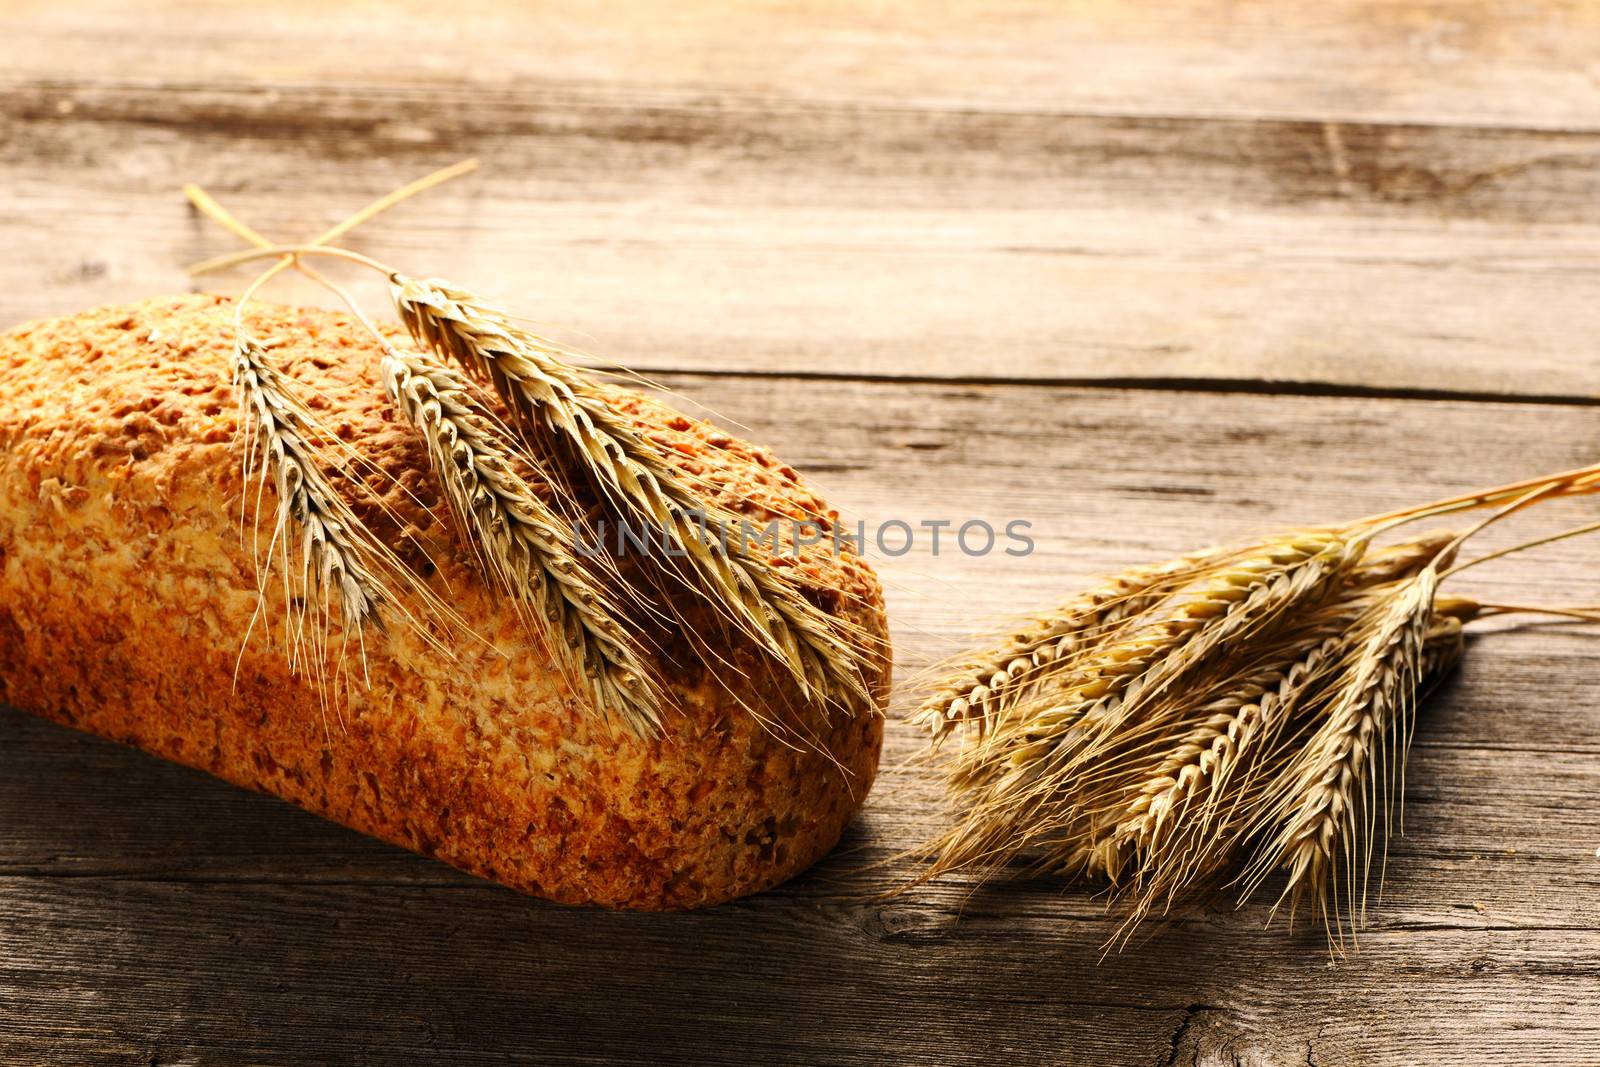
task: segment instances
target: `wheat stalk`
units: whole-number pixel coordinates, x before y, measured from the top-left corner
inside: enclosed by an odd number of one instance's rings
[[[1197,795],[1218,796],[1254,749],[1324,688],[1331,661],[1346,643],[1348,626],[1425,568],[1446,566],[1454,557],[1458,534],[1442,531],[1368,553],[1347,575],[1339,597],[1295,627],[1280,644],[1285,651],[1269,651],[1265,658],[1270,665],[1243,683],[1232,682],[1232,691],[1215,704],[1213,721],[1196,728],[1185,745],[1168,754],[1159,773],[1141,789],[1148,813],[1118,827],[1147,848],[1158,835],[1162,819],[1182,805],[1192,810]],[[1200,817],[1189,829],[1202,829],[1205,819]]]
[[[701,595],[724,619],[772,656],[810,702],[849,711],[877,709],[865,677],[867,636],[854,626],[813,604],[792,568],[752,553],[743,542],[744,521],[700,494],[689,474],[615,409],[605,393],[557,347],[522,328],[513,316],[447,283],[409,278],[361,254],[320,244],[275,246],[214,258],[189,268],[194,275],[264,258],[323,256],[357,263],[386,275],[400,319],[421,346],[458,362],[471,374],[491,384],[510,410],[514,424],[530,446],[556,449],[554,471],[590,481],[604,503],[635,527],[650,530],[665,540],[662,553],[646,552],[649,560]],[[709,662],[714,653],[669,594],[666,605],[686,637]],[[740,532],[737,544],[726,537],[730,529]]]
[[[395,349],[343,288],[312,269],[296,255],[287,255],[255,281],[244,299],[291,264],[341,297],[377,341],[383,354],[380,372],[391,401],[424,441],[429,459],[459,526],[492,585],[511,597],[564,674],[588,691],[588,705],[608,717],[615,715],[639,735],[657,732],[662,697],[598,581],[565,547],[574,540],[570,525],[550,508],[514,469],[519,462],[530,462],[464,378],[423,354]],[[396,189],[310,242],[311,246],[325,245],[387,208],[477,167],[476,160],[466,160]],[[190,185],[184,191],[196,207],[251,244],[270,248],[271,242],[234,217],[199,187]]]
[[[1329,641],[1317,641],[1308,651],[1297,647],[1285,658],[1239,680],[1231,681],[1227,691],[1195,709],[1198,719],[1145,777],[1131,789],[1132,797],[1115,828],[1116,836],[1131,845],[1148,848],[1159,838],[1163,830],[1235,765],[1261,726],[1274,723],[1274,714],[1283,710],[1306,688],[1307,677],[1314,671]]]
[[[1135,784],[1115,832],[1118,855],[1136,855],[1138,867],[1130,894],[1132,902],[1122,928],[1125,937],[1161,903],[1169,907],[1182,890],[1215,882],[1239,848],[1242,832],[1254,816],[1252,802],[1287,758],[1286,727],[1325,693],[1328,669],[1346,643],[1345,625],[1369,603],[1372,594],[1365,591],[1327,611],[1267,658],[1266,665],[1248,678],[1230,683],[1228,691],[1200,709],[1206,716],[1165,755],[1150,776]]]
[[[936,745],[954,732],[971,727],[980,737],[1000,715],[1029,693],[1076,666],[1082,649],[1107,636],[1128,620],[1143,615],[1169,593],[1173,584],[1193,570],[1194,560],[1186,559],[1165,564],[1135,568],[1105,580],[1100,586],[1075,597],[1050,612],[1028,617],[1021,627],[993,646],[967,655],[944,667],[941,678],[912,717],[913,722],[928,729]]]
[[[1404,589],[1387,602],[1377,605],[1357,624],[1360,639],[1352,641],[1337,700],[1288,775],[1287,811],[1275,836],[1257,861],[1248,885],[1254,889],[1270,868],[1283,867],[1290,872],[1284,892],[1294,905],[1308,892],[1318,900],[1324,916],[1338,926],[1338,896],[1350,902],[1371,861],[1372,833],[1362,833],[1361,818],[1373,819],[1384,802],[1387,770],[1396,766],[1394,747],[1403,749],[1425,671],[1424,649],[1437,589],[1437,572],[1429,567],[1405,583]]]
[[[1229,777],[1264,730],[1281,725],[1287,715],[1316,689],[1328,662],[1345,644],[1345,629],[1400,582],[1414,576],[1425,567],[1446,565],[1454,556],[1457,534],[1441,531],[1369,553],[1347,573],[1340,597],[1293,629],[1278,649],[1264,655],[1265,666],[1241,679],[1227,673],[1227,692],[1195,712],[1203,718],[1162,760],[1155,773],[1139,786],[1127,817],[1118,827],[1118,834],[1147,849],[1174,811],[1191,808],[1198,795],[1212,792]]]
[[[566,360],[559,349],[523,329],[509,315],[446,283],[392,275],[393,295],[400,318],[419,344],[457,361],[471,373],[493,384],[526,437],[555,444],[566,469],[582,471],[597,487],[603,500],[627,518],[667,537],[666,555],[685,565],[677,569],[742,632],[753,638],[783,665],[808,698],[848,708],[871,707],[862,673],[862,658],[844,625],[806,599],[798,585],[777,569],[721,536],[707,536],[708,526],[739,528],[739,520],[700,497],[685,474],[616,412],[581,370]]]
[[[536,630],[566,675],[587,687],[592,706],[604,715],[616,715],[638,734],[657,732],[662,697],[600,583],[567,547],[574,541],[571,526],[536,494],[515,468],[525,458],[465,377],[425,355],[385,345],[381,368],[386,391],[397,409],[425,442],[430,463],[443,488],[452,512],[490,581],[539,622]]]
[[[1076,596],[1049,612],[1023,618],[1019,627],[992,646],[968,653],[945,666],[910,721],[929,730],[935,743],[966,725],[982,730],[1003,709],[1055,673],[1078,666],[1077,655],[1131,618],[1142,616],[1185,580],[1191,580],[1200,564],[1219,555],[1213,550],[1159,565],[1137,567],[1104,580],[1101,585]],[[1351,569],[1345,583],[1352,588],[1366,587],[1408,575],[1437,558],[1458,537],[1454,531],[1440,531],[1371,552]]]
[[[1361,557],[1366,538],[1333,530],[1280,536],[1215,567],[1193,591],[1178,594],[1175,608],[1156,612],[1151,619],[1128,625],[1099,647],[1062,691],[1041,695],[1068,713],[1054,717],[1048,729],[1031,731],[1027,746],[1045,758],[1035,763],[1035,772],[1070,777],[1103,761],[1111,749],[1137,732],[1160,731],[1177,704],[1170,697],[1175,689],[1211,664],[1214,654],[1233,643],[1269,636],[1285,617],[1300,608],[1320,603]]]
[[[1455,560],[1463,535],[1456,530],[1436,530],[1414,537],[1409,540],[1372,549],[1351,569],[1346,584],[1349,589],[1365,589],[1412,577],[1429,565],[1441,570]]]
[[[1241,636],[1266,632],[1297,603],[1320,600],[1360,557],[1366,541],[1334,530],[1286,534],[1239,551],[1215,551],[1167,564],[1187,583],[1080,655],[1071,657],[1023,700],[992,719],[986,733],[956,757],[947,778],[966,808],[966,816],[936,842],[931,874],[1017,854],[1035,844],[1050,841],[1058,854],[1081,854],[1082,837],[1102,838],[1115,824],[1085,827],[1081,785],[1119,740],[1131,736],[1126,723],[1143,732],[1162,717],[1161,699],[1183,676],[1201,669],[1218,647]],[[1115,867],[1115,856],[1102,852],[1092,866]]]
[[[1347,700],[1351,690],[1339,668],[1352,640],[1347,625],[1375,604],[1388,603],[1391,611],[1403,593],[1393,584],[1375,596],[1368,594],[1342,605],[1338,615],[1303,637],[1294,656],[1245,686],[1262,691],[1256,699],[1219,701],[1215,717],[1188,735],[1128,807],[1129,816],[1117,829],[1122,854],[1135,856],[1136,874],[1127,893],[1129,906],[1118,936],[1125,941],[1144,918],[1203,888],[1222,885],[1233,861],[1250,847],[1261,826],[1280,814],[1283,783],[1304,783],[1305,734],[1326,732],[1330,707]],[[1462,620],[1476,613],[1476,603],[1458,598],[1447,610],[1432,613],[1422,640],[1418,676],[1421,685],[1437,680],[1458,660],[1463,649]],[[1338,916],[1338,903],[1324,896],[1332,880],[1305,883],[1305,891],[1315,893],[1325,914]],[[1373,806],[1398,793],[1397,783],[1372,781],[1368,794]]]
[[[1454,559],[1463,535],[1440,532],[1368,551],[1371,530],[1359,525],[1279,535],[1243,549],[1207,551],[1159,566],[1134,569],[1028,623],[992,650],[1027,653],[1001,662],[1006,676],[990,688],[984,711],[953,717],[978,724],[949,762],[947,778],[958,816],[923,852],[927,863],[918,880],[965,867],[995,868],[1026,857],[1029,869],[1108,879],[1127,911],[1113,942],[1126,939],[1144,918],[1224,882],[1240,859],[1257,850],[1246,876],[1299,860],[1290,895],[1316,894],[1335,915],[1352,893],[1328,894],[1330,867],[1305,850],[1370,839],[1334,794],[1341,788],[1362,793],[1361,811],[1378,812],[1382,798],[1399,793],[1394,762],[1384,754],[1403,750],[1420,679],[1440,673],[1460,650],[1461,623],[1479,609],[1472,600],[1436,596],[1438,576]],[[936,690],[919,715],[941,736],[951,705],[985,683],[986,653],[971,657]],[[1340,851],[1339,873],[1347,876],[1358,853]],[[1414,620],[1412,630],[1397,629],[1399,618]]]
[[[1048,710],[1047,719],[1066,725],[1094,711],[1092,702],[1116,705],[1135,687],[1150,685],[1146,672],[1166,677],[1204,661],[1206,651],[1241,631],[1269,629],[1273,616],[1300,599],[1312,602],[1335,585],[1359,590],[1409,572],[1436,558],[1456,535],[1439,533],[1359,557],[1363,540],[1314,535],[1308,542],[1294,534],[1247,550],[1209,550],[1163,564],[1132,569],[1050,613],[1034,617],[998,647],[967,658],[942,679],[914,718],[930,727],[937,739],[961,723],[992,724],[1004,710],[1030,701]],[[1202,582],[1208,583],[1197,592],[1182,587]],[[1156,614],[1176,602],[1179,608]]]
[[[240,330],[236,332],[232,358],[233,385],[239,399],[244,481],[248,486],[258,462],[263,482],[272,481],[278,502],[266,557],[281,556],[290,614],[289,627],[292,664],[309,632],[319,651],[313,664],[321,663],[320,651],[335,604],[346,637],[378,618],[379,608],[389,600],[379,569],[398,565],[392,554],[373,538],[330,482],[322,468],[319,449],[312,443],[312,417],[292,392],[284,376],[268,360],[266,346]],[[297,569],[289,554],[289,524],[297,525],[301,534]],[[308,615],[317,614],[323,626],[308,632]]]

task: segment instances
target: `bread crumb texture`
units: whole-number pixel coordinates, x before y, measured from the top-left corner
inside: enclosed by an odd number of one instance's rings
[[[769,887],[801,871],[832,847],[871,787],[882,742],[881,715],[837,716],[824,726],[746,641],[728,637],[708,609],[702,630],[724,662],[707,672],[680,633],[648,629],[671,699],[663,738],[641,741],[595,721],[512,611],[495,603],[468,565],[419,445],[390,409],[377,377],[377,348],[348,315],[261,305],[245,316],[325,427],[351,451],[338,476],[362,516],[485,640],[447,636],[446,656],[401,622],[365,634],[365,667],[325,705],[316,686],[290,672],[281,634],[286,598],[277,580],[258,596],[252,527],[269,533],[276,499],[244,484],[229,363],[234,305],[222,296],[188,295],[94,310],[74,317],[27,324],[0,341],[0,701],[203,770],[487,878],[555,901],[644,909],[697,908]],[[610,401],[737,510],[757,521],[829,513],[792,471],[765,452],[639,395],[617,390]],[[858,627],[873,646],[870,684],[883,701],[890,664],[880,588],[866,564],[818,546],[805,549],[794,567],[815,602]],[[773,737],[752,715],[813,724],[808,744]]]

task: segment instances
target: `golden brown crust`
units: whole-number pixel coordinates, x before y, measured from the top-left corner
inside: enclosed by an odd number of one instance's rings
[[[255,497],[243,491],[228,359],[233,304],[216,296],[160,299],[22,326],[0,342],[0,701],[183,762],[510,886],[558,901],[651,909],[702,906],[775,885],[830,849],[873,783],[882,738],[880,716],[838,717],[800,747],[765,732],[748,709],[799,722],[792,691],[742,642],[725,639],[723,677],[747,676],[729,687],[708,676],[672,633],[654,632],[674,701],[663,739],[636,740],[593,722],[511,613],[491,603],[450,532],[421,448],[392,416],[376,378],[375,347],[345,315],[265,306],[246,317],[306,392],[319,417],[385,477],[356,475],[369,517],[388,539],[410,542],[409,562],[437,565],[431,583],[488,642],[455,641],[453,663],[403,625],[365,639],[369,685],[354,684],[336,707],[324,710],[316,687],[290,674],[273,628],[258,623],[247,645],[242,640],[257,606],[254,555],[239,526]],[[825,505],[767,453],[644,398],[618,391],[614,402],[721,492],[721,501],[757,518],[825,513]],[[797,563],[823,604],[878,642],[873,691],[887,692],[888,657],[880,588],[861,560],[810,548]],[[281,617],[282,593],[268,591],[262,621]]]

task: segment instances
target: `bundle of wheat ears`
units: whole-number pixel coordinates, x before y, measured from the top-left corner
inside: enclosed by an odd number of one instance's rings
[[[618,414],[593,372],[579,365],[564,348],[532,333],[512,314],[444,280],[413,278],[331,242],[379,211],[476,166],[471,160],[411,183],[308,244],[278,247],[239,221],[196,186],[186,190],[193,204],[258,249],[197,264],[195,274],[262,259],[276,260],[241,295],[235,313],[234,380],[240,403],[247,481],[253,469],[273,484],[280,504],[265,550],[301,607],[286,624],[291,651],[314,669],[324,669],[331,633],[343,636],[342,649],[386,616],[418,624],[425,616],[460,624],[393,551],[368,531],[325,473],[337,461],[333,441],[271,359],[271,340],[247,334],[243,309],[281,271],[296,267],[338,294],[379,343],[382,381],[394,409],[421,439],[456,524],[489,582],[517,606],[527,624],[598,712],[642,735],[659,731],[663,694],[632,619],[655,614],[677,620],[686,597],[710,603],[731,630],[750,638],[817,708],[853,713],[873,706],[862,677],[862,637],[807,599],[791,570],[725,533],[742,525],[654,442]],[[315,255],[375,269],[388,280],[394,310],[414,343],[401,345],[375,326],[346,290],[305,263]],[[660,538],[661,552],[641,552],[625,570],[607,551],[579,550],[577,527],[591,507]],[[707,658],[717,655],[703,638],[696,647]]]
[[[1368,883],[1391,831],[1418,702],[1463,654],[1463,624],[1493,614],[1530,610],[1594,620],[1595,609],[1488,604],[1439,591],[1446,580],[1487,559],[1598,528],[1592,524],[1463,561],[1462,546],[1485,526],[1542,500],[1594,491],[1600,480],[1598,465],[1340,525],[1286,531],[1246,545],[1212,549],[1123,573],[952,663],[916,714],[944,755],[955,816],[948,830],[924,847],[921,880],[968,867],[991,873],[1012,864],[1032,873],[1104,880],[1125,918],[1110,944],[1124,943],[1142,921],[1224,891],[1247,900],[1277,871],[1286,872],[1278,902],[1310,903],[1333,945],[1341,945],[1364,911]],[[1460,533],[1396,534],[1407,524],[1480,507],[1491,513]]]

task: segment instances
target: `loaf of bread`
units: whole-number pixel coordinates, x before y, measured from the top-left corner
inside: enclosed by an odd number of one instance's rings
[[[258,551],[241,527],[258,489],[245,483],[229,364],[234,306],[223,298],[191,294],[24,325],[0,340],[0,702],[212,773],[513,888],[562,902],[657,910],[703,906],[769,887],[804,869],[833,846],[874,781],[883,730],[879,714],[822,716],[706,610],[703,634],[720,636],[714,677],[681,633],[646,630],[669,695],[661,737],[641,739],[595,719],[515,614],[481,584],[455,535],[420,444],[392,412],[378,382],[376,346],[347,315],[261,305],[245,315],[253,335],[273,340],[273,359],[296,380],[320,420],[360,455],[343,473],[369,497],[362,516],[393,541],[482,640],[455,640],[446,655],[406,624],[366,631],[364,655],[333,698],[290,665],[272,618],[286,609],[276,582],[257,592]],[[759,521],[827,511],[790,469],[763,451],[639,395],[617,391],[610,403],[720,493],[720,503]],[[868,683],[882,705],[889,667],[880,589],[869,567],[825,542],[805,548],[797,569],[813,602],[854,625],[867,641]],[[765,729],[757,718],[812,724],[803,742]]]

